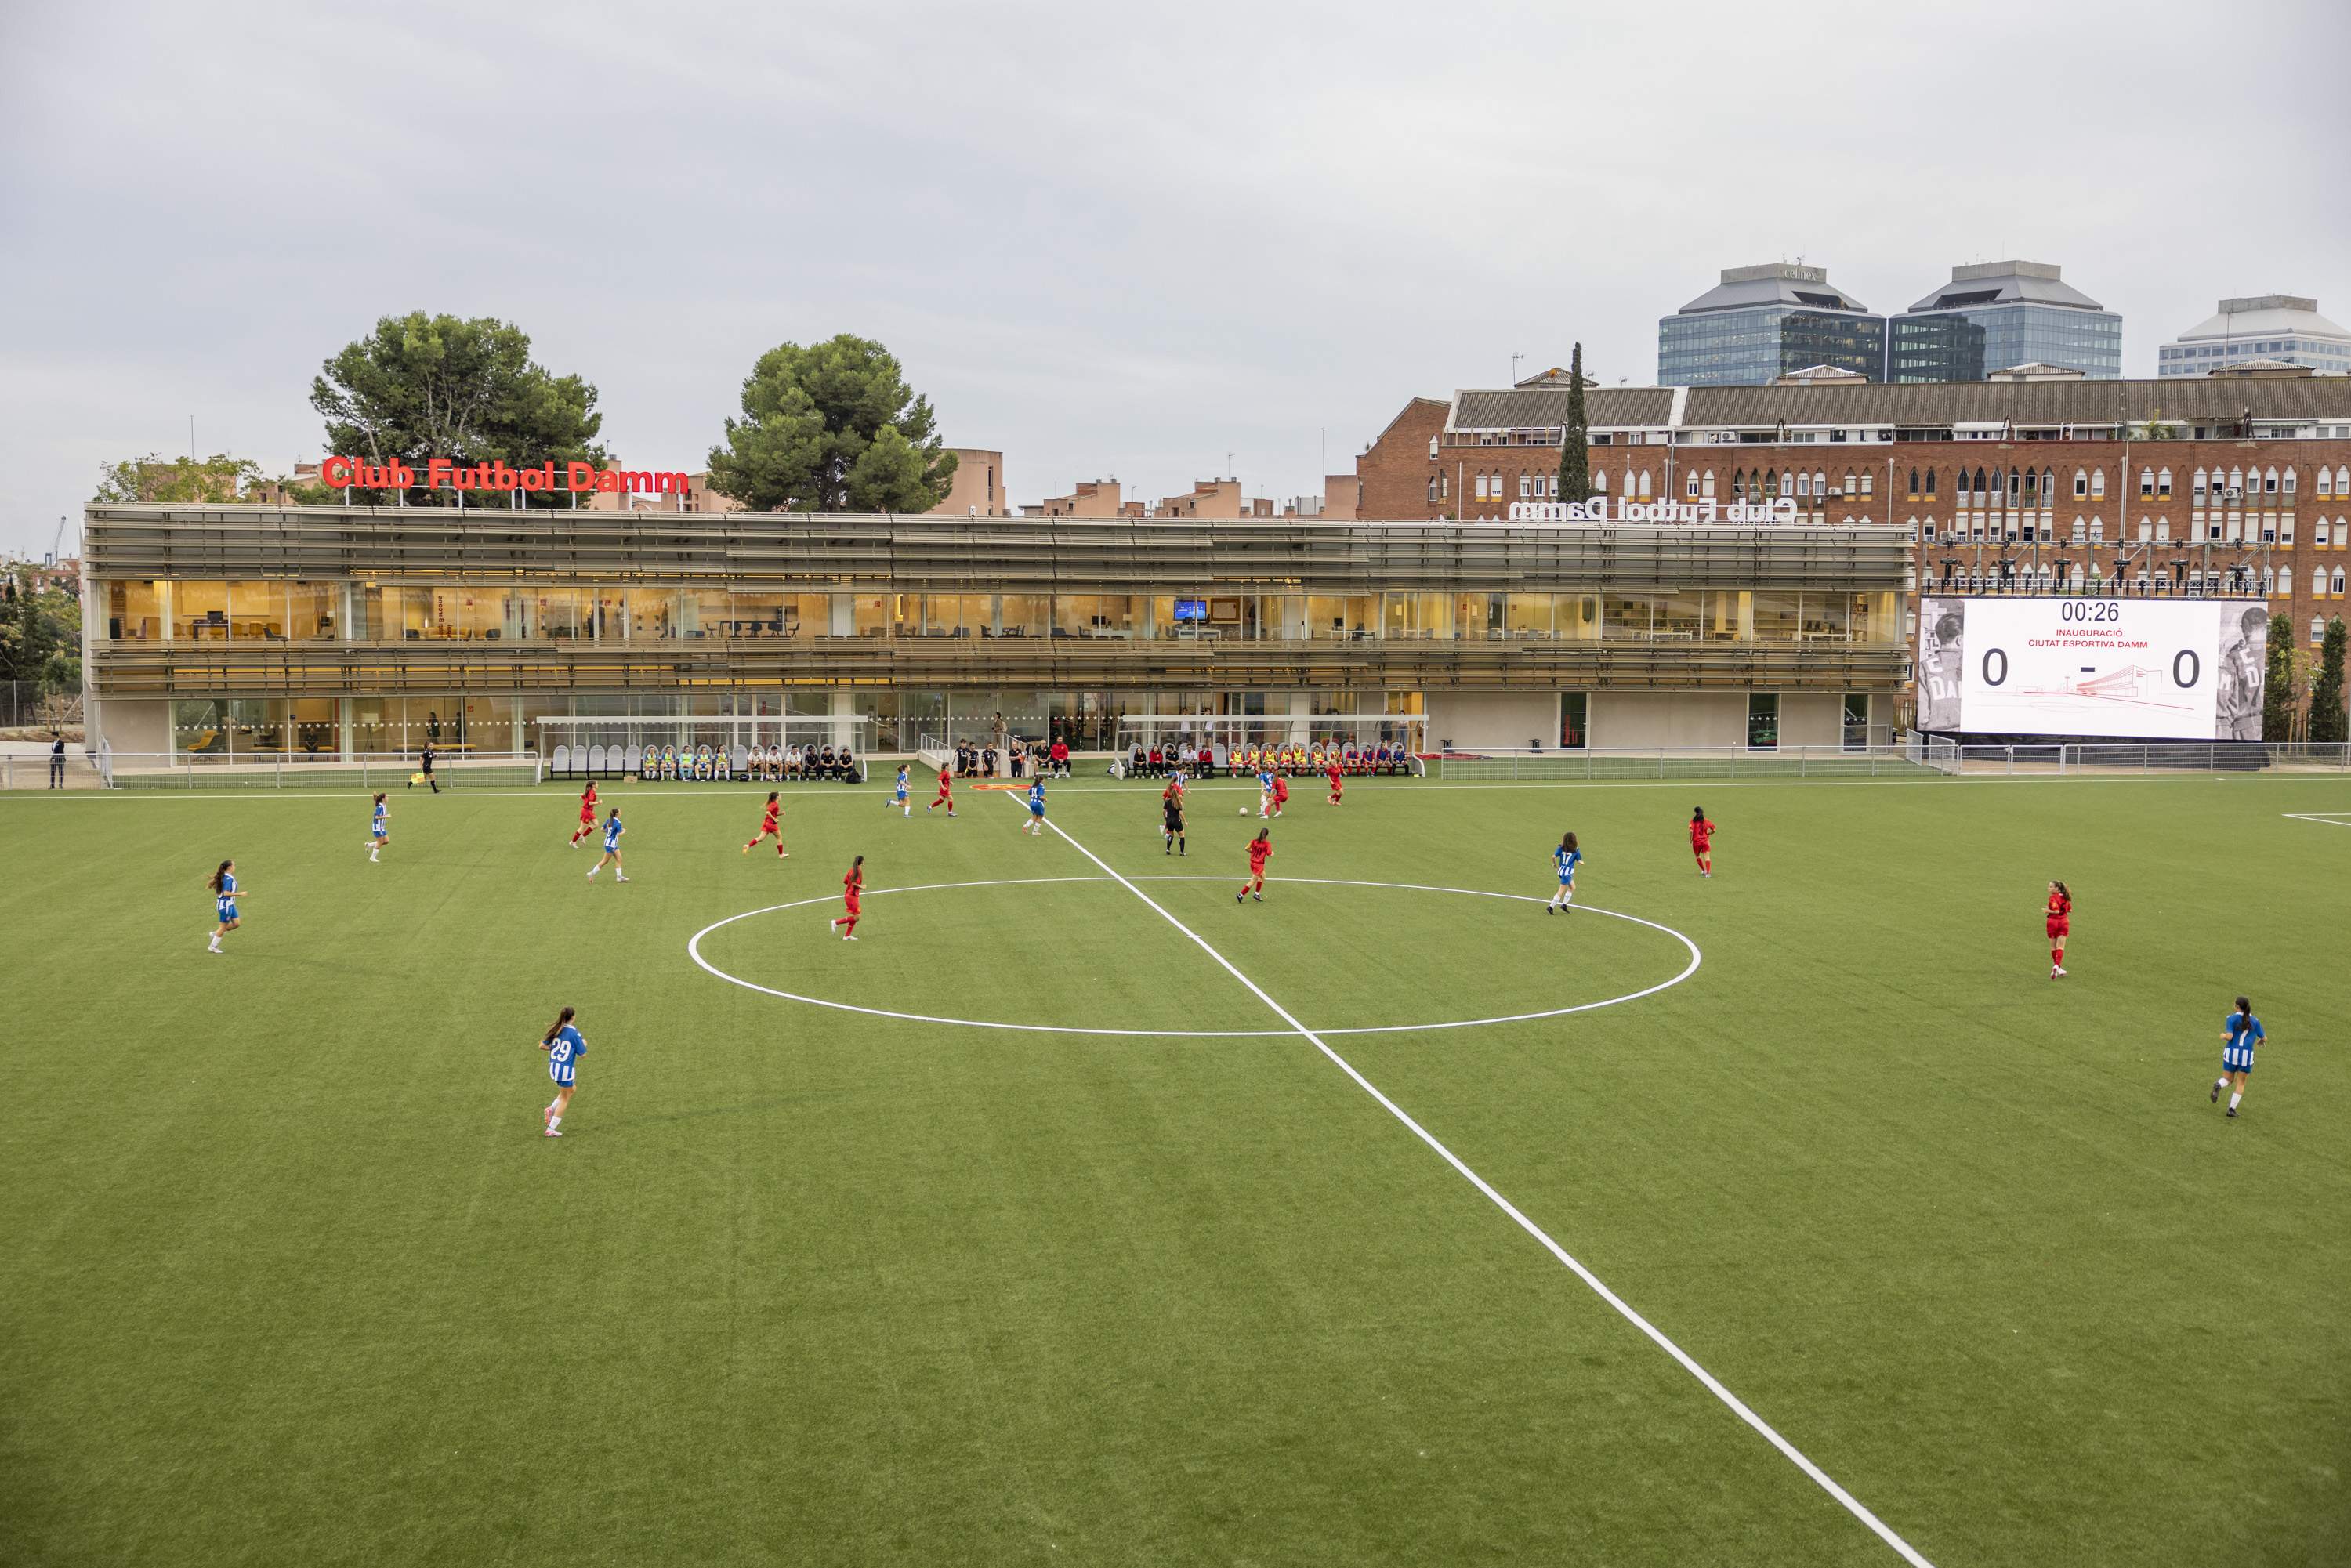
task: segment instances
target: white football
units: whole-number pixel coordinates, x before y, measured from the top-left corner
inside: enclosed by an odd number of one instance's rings
[[[1245,817],[1249,814],[1247,807],[1244,805],[1238,809],[1238,814]]]

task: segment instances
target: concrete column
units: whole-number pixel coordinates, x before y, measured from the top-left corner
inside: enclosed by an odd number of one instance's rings
[[[829,633],[835,636],[854,635],[855,624],[853,596],[843,593],[831,594]]]

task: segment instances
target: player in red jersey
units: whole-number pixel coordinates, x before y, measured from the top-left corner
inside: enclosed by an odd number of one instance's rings
[[[832,919],[830,924],[831,929],[841,932],[844,940],[856,940],[854,929],[861,914],[861,894],[863,883],[862,868],[862,854],[855,857],[852,867],[843,879],[846,912],[844,916]]]
[[[1690,841],[1699,873],[1703,877],[1711,877],[1711,840],[1719,826],[1706,818],[1701,808],[1695,808],[1689,826]]]
[[[943,764],[938,776],[939,790],[937,797],[926,808],[926,812],[944,803],[947,808],[947,815],[951,818],[956,816],[952,800],[953,774],[951,765]]]
[[[1275,818],[1280,815],[1285,805],[1290,792],[1285,776],[1278,770],[1273,776],[1272,782],[1271,813]]]
[[[1270,841],[1270,829],[1261,829],[1249,845],[1249,876],[1235,897],[1238,903],[1253,896],[1261,903],[1266,862],[1272,852]]]
[[[592,837],[596,830],[596,811],[598,798],[594,781],[590,779],[581,798],[580,822],[570,839],[570,847],[577,847],[583,838]]]
[[[1328,758],[1326,771],[1330,785],[1329,803],[1335,805],[1342,803],[1343,775],[1340,755],[1334,750]]]
[[[2067,974],[2063,963],[2065,946],[2070,931],[2070,912],[2073,905],[2069,889],[2062,880],[2049,883],[2045,910],[2045,933],[2051,944],[2052,964],[2051,978],[2061,977]]]
[[[779,826],[779,792],[771,791],[765,805],[762,827],[758,835],[744,846],[743,852],[747,855],[750,850],[771,837],[775,840],[778,858],[788,858],[788,854],[782,843]]]

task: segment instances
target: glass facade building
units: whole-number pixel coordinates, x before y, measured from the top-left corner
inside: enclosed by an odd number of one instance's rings
[[[1829,284],[1823,268],[1785,264],[1724,269],[1719,285],[1659,322],[1657,381],[1663,386],[1767,385],[1782,375],[1823,364],[1859,374],[1875,382],[1885,379],[1886,320]]]
[[[2281,295],[2221,299],[2215,315],[2158,350],[2159,378],[2196,377],[2259,359],[2307,367],[2320,374],[2351,374],[2351,332],[2318,313],[2315,298]]]
[[[2013,261],[1955,267],[1950,284],[1890,319],[1886,380],[1900,383],[1982,381],[2003,370],[2037,362],[2075,371],[2089,380],[2116,380],[2121,376],[2122,318],[2063,282],[2058,267]]]

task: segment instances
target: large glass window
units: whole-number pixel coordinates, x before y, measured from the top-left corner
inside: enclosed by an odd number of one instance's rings
[[[1129,637],[1136,632],[1136,599],[1123,595],[1061,595],[1054,598],[1055,635],[1065,637]]]
[[[163,635],[162,595],[160,583],[151,580],[115,580],[107,585],[108,638],[116,641],[158,641]]]
[[[342,634],[343,587],[340,583],[294,582],[287,585],[287,610],[286,618],[287,634],[294,640],[334,640]]]
[[[229,617],[232,637],[254,640],[283,640],[285,633],[286,595],[284,583],[265,581],[236,581],[229,584]]]
[[[1603,624],[1604,637],[1614,640],[1646,640],[1650,634],[1650,601],[1645,596],[1609,593],[1603,596]]]
[[[1305,601],[1306,635],[1317,639],[1346,639],[1370,636],[1374,600],[1368,596],[1308,596]]]
[[[1792,591],[1762,590],[1752,592],[1750,615],[1753,637],[1759,642],[1796,642],[1802,628],[1801,614],[1801,595]]]
[[[230,635],[228,585],[225,582],[191,580],[175,582],[171,589],[176,635],[198,641],[225,640]]]
[[[1383,596],[1383,623],[1385,637],[1402,640],[1447,637],[1450,634],[1451,600],[1447,595],[1430,593],[1390,593]]]
[[[1000,634],[1008,637],[1043,637],[1050,629],[1050,601],[1046,596],[1032,594],[1004,594],[1000,601]]]
[[[1501,628],[1502,595],[1479,593],[1455,595],[1455,636],[1462,640],[1481,640],[1499,635]]]
[[[1654,634],[1660,639],[1696,640],[1706,631],[1706,595],[1703,591],[1683,590],[1658,595],[1654,602]]]
[[[1513,593],[1504,596],[1503,630],[1511,638],[1551,637],[1554,631],[1553,595]]]
[[[1562,639],[1583,641],[1596,641],[1601,633],[1599,597],[1594,594],[1566,593],[1548,596],[1551,601],[1550,622],[1552,635]],[[1540,623],[1541,611],[1531,611],[1535,623]]]

